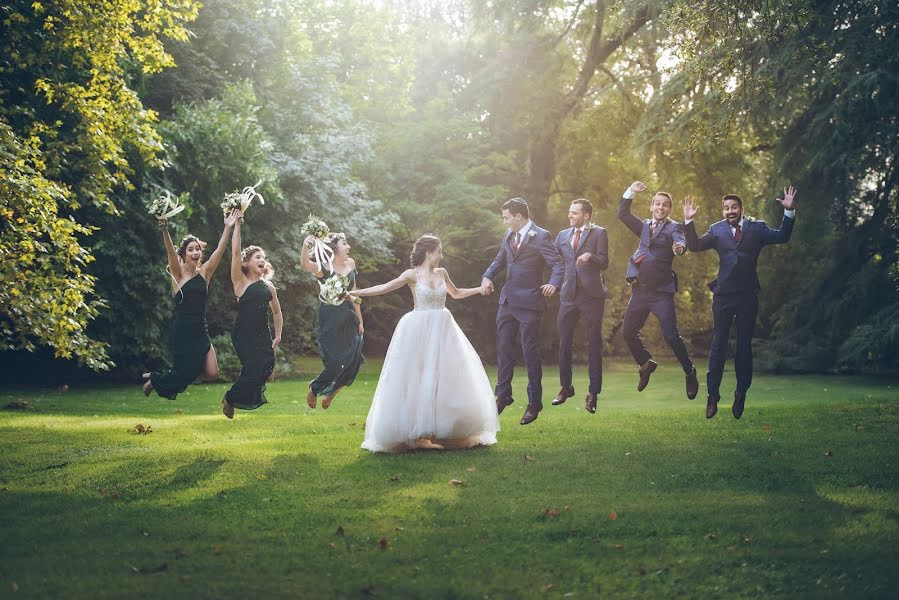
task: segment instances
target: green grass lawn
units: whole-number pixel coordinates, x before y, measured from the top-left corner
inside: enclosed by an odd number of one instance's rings
[[[899,398],[896,381],[829,376],[756,376],[742,421],[729,414],[734,373],[726,372],[719,415],[709,422],[704,418],[704,385],[695,401],[685,399],[682,373],[669,363],[655,373],[647,390],[637,394],[635,369],[623,362],[608,365],[597,415],[583,410],[584,368],[578,369],[577,396],[559,408],[548,405],[558,381],[553,366],[545,369],[545,408],[537,422],[521,428],[526,379],[522,368],[516,373],[516,404],[502,414],[497,446],[462,451],[375,455],[359,449],[380,363],[370,360],[354,386],[340,394],[329,411],[307,409],[304,381],[279,381],[269,386],[269,405],[227,421],[219,411],[225,384],[193,386],[176,401],[143,397],[139,386],[65,390],[3,390],[0,405],[27,401],[29,408],[0,410],[0,597],[118,598],[125,597],[455,598],[742,597],[894,597],[899,586]],[[129,432],[138,424],[153,429],[147,434]]]

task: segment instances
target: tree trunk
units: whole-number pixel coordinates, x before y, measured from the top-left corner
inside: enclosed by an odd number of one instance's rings
[[[532,216],[536,222],[545,222],[550,191],[556,170],[556,145],[559,132],[566,118],[585,96],[592,78],[597,69],[622,45],[641,29],[650,20],[650,12],[648,6],[644,4],[638,10],[629,26],[610,39],[603,41],[603,31],[606,13],[606,1],[598,0],[596,4],[596,12],[588,52],[577,79],[572,89],[560,97],[545,119],[530,148],[528,179],[525,188],[525,198],[531,209]]]

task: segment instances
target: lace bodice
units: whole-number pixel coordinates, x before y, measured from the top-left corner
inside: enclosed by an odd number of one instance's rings
[[[414,287],[415,301],[415,306],[414,310],[439,310],[445,308],[445,302],[447,291],[445,282],[441,282],[436,288],[431,288],[423,283],[417,282]]]

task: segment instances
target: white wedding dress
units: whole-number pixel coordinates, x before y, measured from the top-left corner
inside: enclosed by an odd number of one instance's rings
[[[493,390],[477,353],[444,304],[447,293],[445,282],[435,289],[419,282],[412,288],[416,307],[399,321],[389,346],[366,423],[365,438],[361,447],[374,452],[401,452],[415,447],[421,438],[449,448],[496,444],[496,432],[500,429]]]

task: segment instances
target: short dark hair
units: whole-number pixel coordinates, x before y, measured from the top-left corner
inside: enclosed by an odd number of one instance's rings
[[[524,199],[520,198],[512,198],[504,203],[501,208],[504,210],[508,210],[512,215],[520,214],[529,219],[529,211],[528,206]]]
[[[743,208],[743,204],[742,200],[738,195],[732,194],[728,194],[723,197],[722,202],[729,200],[733,200],[736,201],[741,209]]]
[[[593,207],[592,203],[588,200],[584,198],[580,198],[573,201],[572,200],[572,204],[579,204],[582,206],[582,210],[586,213],[592,218],[593,212]]]
[[[653,195],[653,199],[656,196],[661,195],[667,198],[669,202],[672,206],[673,208],[673,202],[671,194],[665,191],[658,191]]]

